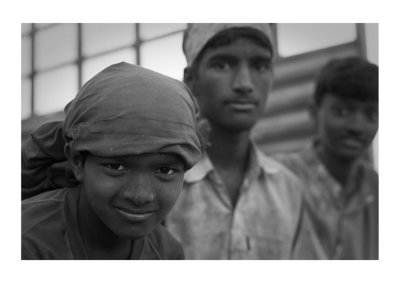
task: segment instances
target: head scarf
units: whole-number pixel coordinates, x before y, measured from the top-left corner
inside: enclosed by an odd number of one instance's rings
[[[108,67],[89,80],[80,90],[75,99],[65,107],[66,116],[63,127],[65,139],[73,151],[87,151],[92,154],[106,157],[150,153],[165,153],[176,154],[182,158],[187,169],[193,166],[201,157],[200,142],[196,132],[196,117],[197,107],[187,87],[179,81],[135,65],[122,62]]]
[[[274,39],[271,24],[267,23],[196,23],[192,24],[189,24],[185,32],[183,42],[183,51],[186,57],[187,61],[187,66],[191,67],[193,63],[208,41],[221,31],[233,28],[237,28],[242,27],[251,28],[260,32],[268,39],[274,50]]]

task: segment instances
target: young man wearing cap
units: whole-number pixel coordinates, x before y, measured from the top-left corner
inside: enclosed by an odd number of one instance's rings
[[[300,236],[304,230],[302,203],[302,188],[298,179],[283,166],[261,152],[250,138],[250,131],[264,110],[267,97],[272,86],[274,46],[271,24],[189,24],[184,36],[183,48],[188,64],[185,70],[184,79],[198,101],[203,125],[208,124],[208,138],[206,152],[202,160],[185,174],[184,189],[166,222],[166,226],[178,239],[184,247],[186,258],[191,259],[289,259],[294,257],[307,258],[306,254],[296,254],[296,250],[301,243]]]
[[[314,141],[301,152],[288,154],[280,154],[276,157],[283,162],[295,173],[300,177],[306,188],[307,207],[320,242],[326,255],[331,259],[378,259],[378,175],[369,163],[362,158],[369,147],[378,129],[378,67],[362,58],[349,57],[351,58],[335,59],[327,63],[322,69],[317,79],[312,108],[312,116],[316,123],[316,136]]]

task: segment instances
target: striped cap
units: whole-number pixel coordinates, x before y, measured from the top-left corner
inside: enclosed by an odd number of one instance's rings
[[[245,27],[254,29],[259,31],[266,36],[271,44],[271,45],[274,50],[274,39],[272,29],[270,23],[195,23],[193,24],[189,24],[185,32],[183,42],[183,51],[186,57],[187,62],[187,66],[190,67],[193,63],[201,51],[211,38],[221,31],[233,28],[241,28]]]

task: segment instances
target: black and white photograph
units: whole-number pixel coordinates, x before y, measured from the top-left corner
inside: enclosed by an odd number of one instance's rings
[[[63,259],[256,260],[301,259],[322,260],[379,259],[378,234],[378,152],[376,136],[378,131],[378,77],[377,52],[378,24],[348,23],[279,24],[271,23],[125,23],[88,23],[46,24],[22,23],[22,239],[21,259]]]
[[[385,18],[382,7],[372,1],[357,4],[344,1],[321,3],[312,1],[279,3],[208,1],[175,5],[177,1],[140,3],[104,3],[46,3],[40,0],[10,8],[9,31],[5,36],[16,46],[3,45],[12,67],[4,66],[5,93],[18,93],[17,101],[4,99],[5,119],[4,140],[8,140],[3,165],[14,172],[8,176],[13,195],[5,199],[5,262],[12,263],[6,274],[13,274],[16,281],[47,282],[95,281],[240,282],[248,281],[311,282],[378,282],[394,276],[396,268],[390,265],[397,254],[396,201],[396,134],[394,102],[388,102],[388,95],[395,92],[395,79],[388,77],[388,65],[394,64],[396,43],[387,45],[388,38],[395,38],[391,30],[393,11]]]

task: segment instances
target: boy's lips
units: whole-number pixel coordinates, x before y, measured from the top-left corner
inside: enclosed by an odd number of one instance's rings
[[[135,222],[144,221],[148,219],[153,216],[156,212],[156,210],[147,210],[149,209],[143,210],[134,209],[128,208],[130,209],[119,207],[115,207],[115,209],[120,215],[129,220]]]
[[[227,101],[226,104],[227,105],[233,109],[237,111],[249,111],[255,109],[257,106],[257,101],[249,100],[229,100],[231,101]]]
[[[341,144],[346,147],[351,148],[357,149],[362,148],[365,146],[365,142],[359,139],[353,138],[344,138],[341,140]]]

